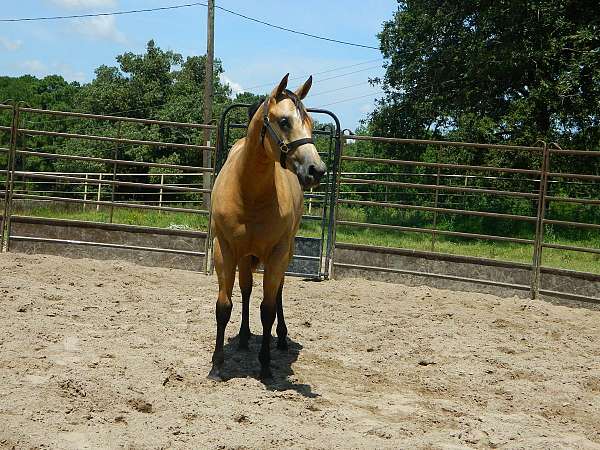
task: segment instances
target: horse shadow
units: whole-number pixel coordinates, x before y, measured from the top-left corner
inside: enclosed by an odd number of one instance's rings
[[[257,379],[263,383],[268,390],[277,391],[293,390],[308,398],[315,398],[321,396],[317,393],[313,392],[312,387],[307,384],[293,382],[294,372],[291,365],[297,360],[303,345],[287,337],[288,350],[280,350],[276,348],[276,340],[271,336],[271,366],[273,377],[269,379],[261,379],[259,375],[260,371],[260,364],[258,360],[258,355],[263,337],[259,335],[252,335],[249,342],[249,350],[238,350],[239,336],[229,338],[224,347],[225,363],[221,373],[225,380],[251,377]]]

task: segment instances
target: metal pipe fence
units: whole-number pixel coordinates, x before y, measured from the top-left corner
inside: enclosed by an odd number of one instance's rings
[[[547,214],[551,203],[562,202],[584,207],[600,206],[600,174],[562,172],[551,168],[552,157],[558,155],[594,158],[600,157],[600,152],[566,150],[541,142],[536,146],[503,145],[345,135],[339,172],[343,174],[338,181],[336,221],[336,243],[342,247],[352,244],[353,229],[373,229],[397,237],[401,233],[429,235],[432,253],[443,254],[436,248],[438,236],[454,238],[501,242],[528,247],[532,256],[528,266],[531,274],[529,283],[502,283],[507,287],[519,290],[529,290],[531,298],[536,298],[539,294],[558,295],[562,293],[542,288],[541,274],[554,269],[544,264],[544,250],[600,254],[599,248],[548,241],[546,231],[550,225],[600,231],[600,223],[549,218]],[[464,148],[506,153],[525,152],[537,156],[530,161],[540,160],[538,167],[507,167],[487,165],[453,164],[439,161],[439,148],[452,149]],[[502,221],[509,230],[513,224],[523,223],[529,231],[528,236],[516,235],[499,235],[456,229],[456,221],[450,218],[460,216],[478,218],[487,222]],[[433,150],[428,155],[437,155],[438,161],[423,161],[400,157],[360,156],[343,154],[352,149],[353,142],[367,142],[374,146],[385,144],[387,154],[402,156],[411,153],[403,151],[408,147],[425,146]],[[521,210],[528,209],[531,215],[516,214],[513,205],[506,211],[487,210],[479,205],[488,203],[495,204],[493,198],[515,199],[522,202]],[[452,179],[488,181],[492,186],[460,186],[452,184]],[[411,271],[411,275],[416,275],[446,279],[448,275],[442,273]],[[440,216],[451,219],[455,228],[445,229],[440,222]],[[511,177],[477,175],[472,177],[471,172],[480,172],[511,175]],[[421,217],[422,225],[414,225],[414,216],[405,216],[406,213],[426,215]],[[464,206],[460,208],[460,202],[447,201],[456,195],[464,195]],[[585,298],[600,301],[597,297],[564,293],[580,300]],[[363,268],[364,264],[339,263],[344,268]],[[383,271],[406,272],[388,267],[369,267]],[[345,215],[355,216],[362,211],[363,220],[345,219]],[[431,170],[427,173],[402,171],[406,168]],[[576,196],[578,188],[587,190],[586,198]],[[479,283],[494,285],[497,281],[477,279]],[[389,168],[383,172],[372,171],[376,167]],[[353,184],[361,189],[340,189]],[[357,167],[357,162],[368,169],[361,172]],[[424,196],[433,206],[424,206]],[[522,262],[514,261],[514,267],[522,267]],[[401,168],[399,172],[388,171],[393,167]],[[450,170],[470,173],[443,173]],[[482,263],[490,259],[478,258]],[[342,230],[349,230],[346,234],[340,234]],[[466,207],[470,202],[476,207]],[[400,181],[403,177],[411,181]]]
[[[543,275],[561,270],[544,263],[549,252],[576,252],[593,258],[600,254],[600,249],[581,242],[562,241],[554,237],[556,229],[600,231],[600,220],[587,220],[589,211],[600,206],[600,173],[576,173],[569,165],[555,163],[562,158],[600,158],[600,152],[562,149],[542,142],[534,146],[503,145],[365,136],[333,136],[331,131],[314,132],[337,139],[335,152],[330,145],[329,155],[334,168],[323,182],[324,186],[305,193],[307,212],[302,218],[321,223],[323,236],[327,235],[327,246],[319,257],[336,266],[377,269],[383,272],[476,282],[526,291],[533,298],[543,295],[562,295],[569,298],[600,300],[576,292],[561,292],[543,287]],[[205,270],[210,256],[210,237],[207,232],[204,249],[190,250],[148,247],[140,245],[47,238],[11,234],[11,221],[33,221],[37,224],[56,222],[37,215],[35,205],[59,204],[69,207],[108,212],[108,223],[114,223],[113,211],[126,209],[165,213],[184,213],[196,218],[202,215],[203,227],[210,223],[210,210],[204,196],[211,193],[216,168],[202,166],[202,153],[206,150],[214,152],[216,146],[206,145],[200,132],[216,130],[216,126],[28,108],[16,104],[0,106],[4,118],[10,116],[10,125],[0,124],[0,178],[3,188],[0,193],[1,211],[0,248],[9,249],[11,241],[93,246],[185,255],[204,256]],[[513,283],[418,270],[370,266],[364,262],[342,262],[335,259],[336,248],[352,243],[356,232],[363,230],[390,237],[387,248],[368,244],[362,247],[395,249],[391,241],[406,245],[398,236],[426,236],[429,255],[443,255],[444,243],[468,240],[485,241],[524,248],[530,260],[504,261],[506,265],[530,271],[529,282]],[[530,156],[530,166],[512,166],[508,163],[489,163],[490,159],[478,159],[473,164],[442,161],[443,153],[453,154],[457,148],[473,152],[498,152],[503,162],[522,152]],[[46,129],[67,119],[109,123],[104,135]],[[147,139],[144,135],[151,127],[156,138],[156,128],[185,130],[176,138]],[[387,147],[388,151],[366,156],[351,151],[353,144]],[[176,159],[141,158],[127,151],[133,149],[153,149],[138,154],[177,155]],[[430,148],[429,160],[421,161],[408,149]],[[133,138],[123,137],[121,123],[139,127]],[[560,203],[584,212],[557,215],[555,209]],[[475,223],[496,225],[493,232],[470,227]],[[24,119],[39,116],[57,120],[43,121],[27,120],[27,127],[22,125]],[[468,256],[469,261],[490,264],[489,258]],[[600,276],[587,273],[577,273],[582,277],[600,280]],[[134,231],[145,227],[114,224]],[[93,228],[95,222],[88,220],[77,222]]]
[[[216,129],[216,126],[196,123],[186,123],[160,120],[136,118],[120,116],[91,114],[87,113],[70,112],[21,107],[20,109],[22,112],[60,117],[66,117],[84,119],[90,119],[106,121],[129,123],[134,123],[146,125],[159,125],[168,127],[200,129],[207,129],[212,131]],[[11,109],[11,105],[0,105],[0,109]]]
[[[6,165],[0,169],[0,176],[4,175],[3,209],[0,247],[9,250],[11,241],[49,242],[75,245],[71,239],[48,239],[32,236],[18,236],[12,233],[11,220],[22,217],[15,213],[16,201],[86,206],[94,205],[99,212],[101,207],[109,211],[109,222],[113,223],[113,209],[133,209],[210,216],[209,207],[202,199],[202,195],[211,193],[215,168],[189,164],[174,164],[123,158],[123,148],[130,147],[155,149],[160,154],[173,154],[186,155],[181,160],[198,161],[202,151],[214,151],[216,147],[196,142],[202,138],[192,133],[198,130],[214,131],[217,127],[209,125],[47,110],[23,107],[20,103],[11,105],[0,105],[0,109],[12,111],[12,127],[0,126],[0,131],[10,135],[10,146],[2,154],[6,154]],[[28,127],[22,126],[23,118],[38,115],[64,119],[100,121],[111,123],[113,128],[105,129],[106,134],[85,134],[43,129],[46,125],[59,123],[63,120],[44,122],[28,120]],[[110,169],[102,172],[55,170],[28,170],[27,166],[32,157],[39,161],[48,161],[53,164],[62,163],[84,166],[92,164]],[[95,242],[80,242],[75,244],[110,248],[133,249],[180,254],[207,255],[208,242],[205,238],[205,248],[188,252],[179,249],[163,248],[148,248],[141,246]],[[147,126],[156,126],[188,130],[187,142],[143,138]],[[64,144],[70,141],[91,143],[95,145],[96,155],[86,156],[65,149]],[[123,138],[121,126],[124,122],[141,127],[135,134],[136,139]],[[50,223],[51,219],[36,216],[36,208],[24,209],[34,216],[28,218]],[[119,173],[118,168],[148,169],[146,173]],[[201,178],[206,174],[210,175],[208,185]],[[98,149],[99,145],[112,145],[111,149]],[[169,177],[178,177],[175,183],[168,183]],[[140,226],[122,225],[136,231]],[[184,177],[191,177],[190,182],[179,182]],[[160,182],[148,182],[150,176]],[[104,157],[107,152],[112,153],[112,157]],[[158,198],[158,204],[151,199]],[[40,143],[36,139],[45,140]]]
[[[143,187],[152,188],[149,192],[139,191],[127,191],[119,190],[115,195],[126,198],[148,198],[144,203],[163,205],[170,204],[203,204],[204,199],[181,199],[181,193],[211,192],[209,189],[196,188],[198,183],[185,183],[181,182],[165,183],[165,179],[172,177],[191,176],[202,177],[204,172],[192,173],[119,173],[114,174],[107,172],[27,172],[15,171],[15,175],[19,175],[26,180],[36,180],[30,183],[26,181],[17,182],[14,188],[14,194],[43,194],[49,197],[56,198],[58,194],[80,196],[85,200],[96,195],[98,199],[111,195],[111,202],[116,202],[112,191],[106,189],[112,186]],[[160,183],[125,182],[109,180],[108,178],[113,175],[117,178],[138,177],[152,177],[161,179]],[[307,203],[309,207],[309,215],[305,215],[305,218],[310,218],[310,206],[317,207],[324,202],[324,194],[306,194]],[[60,186],[70,187],[70,190],[60,190]],[[5,170],[0,170],[0,174],[8,172]],[[177,197],[169,200],[168,196]],[[4,195],[0,193],[0,199]]]

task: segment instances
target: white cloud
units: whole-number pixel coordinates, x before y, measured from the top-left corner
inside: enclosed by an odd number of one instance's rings
[[[245,92],[244,88],[238,83],[232,80],[222,73],[220,75],[220,81],[225,84],[229,85],[234,95]]]
[[[116,19],[112,16],[99,16],[87,19],[83,19],[75,25],[75,30],[79,33],[92,39],[101,40],[107,40],[122,44],[127,44],[127,39],[124,33],[117,28]]]
[[[60,63],[56,63],[52,65],[52,71],[62,76],[65,80],[70,82],[75,81],[81,83],[87,82],[88,78],[84,72],[75,70],[67,64]]]
[[[13,41],[9,39],[0,36],[0,50],[5,49],[3,50],[10,51],[16,51],[22,46],[23,42],[19,40]]]
[[[40,61],[36,59],[26,60],[18,64],[18,67],[32,75],[39,76],[45,76],[48,72],[48,68],[45,64]]]
[[[51,0],[52,3],[60,7],[68,9],[90,9],[94,8],[115,7],[117,6],[117,0]]]
[[[14,66],[21,72],[41,78],[50,75],[54,75],[54,74],[62,76],[67,82],[76,81],[81,83],[85,82],[89,79],[84,72],[75,70],[67,64],[56,62],[48,65],[37,59],[32,59],[30,60],[25,60],[19,63]]]

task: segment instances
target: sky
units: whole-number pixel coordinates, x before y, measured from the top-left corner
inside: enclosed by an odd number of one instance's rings
[[[337,44],[267,27],[217,9],[215,20],[215,57],[221,59],[225,71],[222,78],[236,92],[243,90],[260,94],[270,91],[285,73],[290,73],[290,88],[295,89],[310,74],[314,74],[313,88],[304,102],[307,107],[321,107],[337,113],[343,128],[355,128],[373,108],[374,99],[380,96],[380,88],[370,85],[368,79],[384,74],[382,54],[377,50]],[[14,75],[31,74],[39,77],[57,73],[69,81],[90,82],[94,75],[94,69],[101,65],[116,65],[115,56],[128,51],[142,53],[148,40],[153,39],[159,47],[188,56],[206,54],[207,7],[197,6],[175,10],[127,15],[53,21],[0,23],[0,75]],[[272,0],[216,0],[216,5],[277,25],[340,40],[378,47],[377,33],[381,30],[383,22],[390,19],[397,8],[397,2],[390,0],[304,0],[300,1]],[[2,0],[0,19],[94,13],[169,6],[193,2],[189,0],[23,0],[17,1]]]

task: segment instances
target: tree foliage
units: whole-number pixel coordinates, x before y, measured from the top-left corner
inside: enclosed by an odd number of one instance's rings
[[[600,17],[597,12],[598,2],[587,0],[506,0],[494,1],[401,0],[392,18],[384,23],[379,36],[386,72],[382,79],[372,80],[383,87],[385,94],[359,134],[486,143],[533,145],[541,139],[547,142],[557,142],[564,148],[600,150]],[[345,149],[349,153],[406,160],[540,170],[542,152],[486,150],[455,146],[397,145],[357,142]],[[384,172],[376,178],[415,183],[461,185],[478,188],[537,193],[540,177],[516,174],[445,169],[436,178],[436,170],[419,165],[402,165],[383,167],[371,164],[356,171]],[[361,186],[362,198],[354,188],[354,195],[364,199],[383,198],[404,203],[536,216],[537,203],[526,199],[495,195],[470,195],[448,192],[435,196],[422,189],[396,187]],[[600,158],[553,154],[550,169],[556,172],[600,174]],[[496,220],[453,215],[443,219],[454,222],[448,228],[504,233],[515,225]],[[549,193],[557,196],[599,198],[597,184],[553,178]],[[555,201],[549,206],[548,217],[574,221],[574,205]],[[580,220],[598,223],[600,213],[586,206],[577,206]],[[409,223],[406,214],[395,223]]]
[[[538,139],[561,142],[563,146],[597,149],[600,141],[600,18],[596,0],[522,0],[482,1],[402,0],[393,18],[385,23],[379,36],[386,61],[386,75],[381,81],[387,94],[371,118],[373,130],[387,135],[440,137],[450,135],[467,140],[532,144]]]
[[[205,56],[192,56],[185,58],[180,54],[162,49],[151,40],[142,54],[127,52],[116,57],[116,66],[102,65],[96,69],[94,79],[87,84],[70,83],[55,74],[41,79],[28,75],[20,77],[0,77],[0,102],[11,99],[36,108],[182,122],[202,123],[203,119],[203,97],[205,78]],[[163,126],[126,123],[26,113],[22,118],[21,127],[83,134],[178,143],[202,144],[204,138],[201,130]],[[120,159],[139,161],[201,166],[201,151],[174,149],[166,146],[120,145],[95,141],[36,136],[27,136],[21,144],[24,146],[50,153]],[[31,156],[18,159],[16,168],[33,171],[84,172],[112,172],[112,164],[61,159],[46,159]],[[218,59],[214,64],[213,83],[213,118],[218,118],[224,106],[232,101],[230,87],[220,82],[220,76],[224,69]],[[139,173],[143,168],[122,165],[118,172]],[[9,125],[10,113],[4,110],[0,115],[0,125]],[[147,182],[153,179],[141,175],[138,179],[128,177],[127,181]],[[0,133],[0,147],[8,143],[8,133]],[[6,165],[6,156],[0,153],[0,165]],[[159,173],[167,170],[151,168],[148,173]],[[178,180],[174,177],[169,177],[170,183]]]

